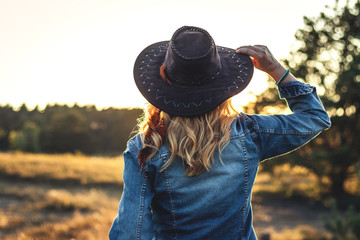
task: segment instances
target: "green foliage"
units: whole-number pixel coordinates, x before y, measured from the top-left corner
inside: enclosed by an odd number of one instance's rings
[[[13,110],[11,106],[7,105],[0,108],[0,129],[1,127],[3,133],[1,138],[0,139],[0,150],[6,150],[10,148],[8,139],[9,135],[12,130],[19,130],[17,126],[17,119],[15,111]]]
[[[1,129],[0,130],[0,139],[2,139],[6,137],[6,133],[5,130]]]
[[[77,150],[82,152],[86,151],[86,145],[88,145],[88,141],[86,118],[79,112],[72,110],[61,112],[57,112],[52,115],[49,121],[45,130],[48,138],[53,140],[45,147],[52,152],[74,152]]]
[[[290,161],[295,165],[301,165],[313,171],[319,177],[319,184],[323,193],[323,197],[331,196],[338,198],[346,196],[343,183],[355,172],[349,170],[360,163],[360,70],[360,0],[347,1],[342,5],[336,0],[334,7],[328,7],[315,18],[304,17],[304,27],[296,31],[297,47],[290,54],[289,58],[285,60],[285,64],[289,66],[294,76],[316,86],[317,90],[326,109],[331,117],[332,124],[331,128],[321,134],[314,140],[291,155],[283,157],[282,160]],[[271,104],[278,106],[278,101],[272,98],[277,94],[275,88],[271,88],[259,97],[262,102],[257,103],[256,107],[262,113],[266,112],[266,106]],[[271,170],[275,163],[267,163],[267,168]],[[329,184],[324,184],[324,179],[328,179]]]
[[[29,111],[24,103],[17,111],[8,105],[4,106],[0,106],[0,150],[19,150],[29,152],[45,152],[49,153],[82,152],[88,154],[114,155],[122,153],[125,149],[128,140],[136,124],[136,119],[142,114],[142,110],[138,109],[119,109],[111,108],[103,110],[98,110],[93,106],[88,106],[80,107],[76,105],[72,107],[58,105],[48,106],[42,111],[39,111],[38,107]]]
[[[12,150],[20,150],[24,151],[26,147],[26,140],[24,134],[20,131],[11,131],[9,136],[10,148]]]
[[[23,127],[23,132],[26,139],[26,147],[24,150],[28,152],[39,152],[40,150],[39,139],[40,133],[40,129],[38,125],[34,122],[30,121],[26,121]]]
[[[9,135],[10,149],[15,150],[17,150],[29,152],[33,152],[35,153],[40,151],[39,139],[40,129],[37,125],[36,123],[29,121],[25,122],[23,127],[21,130],[17,131],[12,130]]]
[[[324,217],[324,221],[325,229],[330,232],[332,236],[331,240],[356,240],[360,239],[360,215],[355,213],[353,206],[349,206],[346,213],[344,215],[340,214],[336,206],[335,201],[333,201],[331,205],[332,211],[332,216],[329,218]]]

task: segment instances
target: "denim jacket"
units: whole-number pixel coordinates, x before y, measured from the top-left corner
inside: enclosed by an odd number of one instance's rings
[[[110,239],[252,239],[257,239],[252,224],[251,193],[260,162],[292,151],[307,143],[322,131],[330,126],[330,120],[317,95],[314,87],[297,81],[284,82],[279,87],[280,98],[286,98],[289,107],[293,113],[288,115],[249,115],[241,113],[232,124],[231,140],[222,152],[221,160],[215,154],[215,160],[210,171],[206,171],[197,176],[189,177],[185,173],[185,169],[181,159],[175,158],[171,165],[163,171],[159,170],[168,159],[171,154],[165,145],[160,148],[157,154],[146,162],[145,166],[141,168],[137,160],[138,152],[142,147],[139,135],[130,140],[124,153],[124,170],[123,174],[124,188],[117,215],[108,234]]]

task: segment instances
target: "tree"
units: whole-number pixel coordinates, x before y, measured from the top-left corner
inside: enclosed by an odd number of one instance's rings
[[[14,130],[18,130],[17,127],[17,114],[10,105],[5,105],[7,106],[1,106],[0,109],[0,150],[5,150],[9,149],[10,146],[9,139],[10,132]]]
[[[304,28],[297,30],[295,35],[298,47],[290,53],[290,57],[284,61],[296,77],[302,79],[311,84],[315,85],[325,107],[331,117],[332,127],[307,145],[294,153],[292,157],[295,164],[305,166],[319,176],[320,181],[325,178],[329,180],[327,188],[322,191],[336,198],[345,196],[344,182],[354,171],[354,166],[360,162],[360,55],[360,1],[347,1],[342,7],[337,0],[334,7],[328,7],[315,18],[304,17]],[[270,96],[274,96],[274,89],[269,89],[259,98],[266,98],[267,103],[275,101]],[[264,104],[257,104],[256,109],[264,110]]]
[[[18,131],[12,130],[9,135],[10,149],[15,150],[19,150],[29,152],[33,152],[35,153],[40,151],[40,145],[39,141],[40,129],[37,125],[37,124],[31,121],[24,123],[24,125],[22,129]]]
[[[316,171],[319,175],[326,176],[330,179],[330,192],[332,196],[338,197],[345,196],[344,183],[351,173],[350,167],[360,160],[360,95],[358,91],[360,87],[360,6],[360,0],[354,2],[347,1],[344,7],[340,7],[337,0],[333,8],[327,7],[326,12],[322,12],[318,18],[311,19],[306,17],[304,19],[305,27],[296,32],[296,38],[300,44],[300,48],[291,53],[288,63],[295,75],[313,84],[318,86],[319,92],[322,96],[322,100],[331,117],[332,127],[319,138],[310,145],[312,151],[302,152],[302,157],[306,159],[305,164]]]

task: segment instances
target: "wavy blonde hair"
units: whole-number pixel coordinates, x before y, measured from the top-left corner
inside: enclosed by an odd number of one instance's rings
[[[198,175],[204,171],[209,171],[214,160],[215,151],[218,150],[219,157],[221,162],[221,152],[230,140],[231,124],[238,114],[232,105],[230,98],[211,111],[198,116],[188,117],[171,116],[164,112],[149,104],[144,116],[139,124],[139,132],[141,133],[143,144],[143,149],[139,151],[139,162],[143,164],[148,159],[155,155],[166,139],[167,147],[171,152],[171,156],[163,166],[161,170],[163,170],[170,166],[176,156],[180,157],[184,161],[186,168],[186,175],[191,176]]]

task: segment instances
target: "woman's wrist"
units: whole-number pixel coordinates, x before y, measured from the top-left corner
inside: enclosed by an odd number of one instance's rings
[[[281,64],[278,64],[277,66],[267,73],[276,81],[276,82],[282,77],[286,70]]]
[[[281,65],[280,64],[272,71],[267,73],[274,79],[274,80],[276,83],[276,85],[280,84],[279,80],[280,81],[281,79],[281,83],[285,82],[289,81],[296,80],[287,69],[286,69]]]

